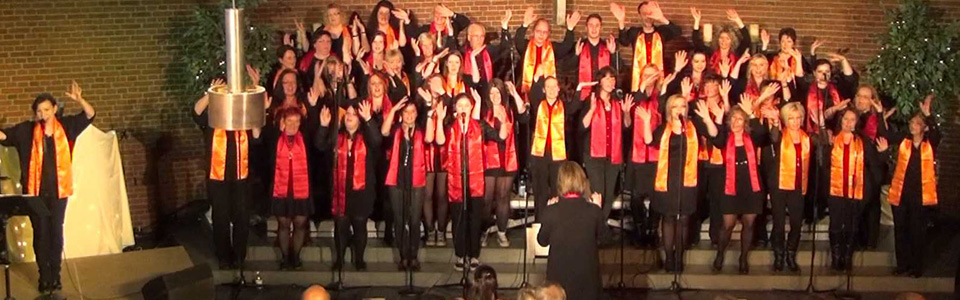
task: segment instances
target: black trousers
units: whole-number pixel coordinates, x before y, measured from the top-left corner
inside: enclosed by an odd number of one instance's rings
[[[353,250],[352,255],[353,262],[363,261],[368,234],[367,229],[367,217],[334,216],[335,234],[335,246],[337,251],[336,258],[343,263],[345,253],[348,246]]]
[[[588,177],[592,191],[600,193],[602,197],[602,210],[604,218],[609,218],[613,203],[617,197],[616,188],[621,172],[621,165],[602,160],[590,158],[585,158],[586,162],[584,163],[587,177]]]
[[[805,198],[800,191],[787,191],[776,189],[772,192],[771,199],[771,212],[773,216],[773,226],[770,240],[771,240],[773,249],[778,251],[789,250],[797,250],[799,243],[802,229],[802,225],[805,209]],[[788,215],[789,219],[790,231],[784,240],[785,231]]]
[[[61,264],[64,241],[63,234],[63,225],[67,203],[67,198],[44,198],[42,199],[51,215],[46,217],[30,217],[34,235],[34,250],[39,271],[39,281],[48,283],[56,281],[60,279]]]
[[[638,164],[628,164],[628,180],[624,189],[631,189],[631,211],[636,229],[635,232],[635,238],[642,238],[646,236],[656,236],[659,227],[660,219],[659,215],[652,209],[648,209],[644,202],[651,200],[653,195],[653,180],[655,177],[656,163],[642,163]]]
[[[460,257],[479,258],[481,247],[480,238],[482,233],[487,227],[483,226],[488,220],[488,210],[482,197],[477,197],[468,199],[466,210],[466,220],[464,214],[464,202],[451,202],[450,205],[453,223],[454,246],[456,256]]]
[[[540,221],[545,207],[550,198],[557,197],[556,193],[557,175],[559,167],[561,161],[554,161],[536,157],[531,157],[530,165],[531,177],[534,189],[535,211],[536,221]]]
[[[250,185],[248,180],[239,180],[223,181],[207,180],[208,196],[212,206],[212,215],[215,252],[220,264],[241,264],[245,261],[249,231],[249,214],[246,203],[250,194]]]
[[[894,221],[895,243],[895,250],[898,268],[907,270],[920,272],[924,269],[923,265],[923,261],[926,238],[926,226],[928,216],[926,210],[922,205],[922,201],[920,195],[909,195],[909,193],[903,193],[899,206],[892,206]]]
[[[830,216],[830,222],[829,227],[831,243],[842,247],[847,251],[851,250],[853,245],[855,236],[857,233],[862,211],[864,205],[863,200],[858,200],[846,198],[831,196],[828,201]]]
[[[862,217],[858,225],[861,230],[859,232],[857,238],[860,245],[863,245],[869,248],[876,248],[878,241],[880,224],[881,210],[880,195],[879,191],[864,191],[864,197],[865,195]]]
[[[420,238],[421,230],[420,223],[423,202],[424,188],[422,187],[409,190],[403,188],[389,187],[390,202],[392,207],[394,222],[395,243],[398,248],[401,259],[408,260],[413,259],[417,259],[420,243]]]
[[[708,165],[702,169],[705,176],[700,176],[701,180],[704,179],[707,181],[699,184],[707,186],[705,198],[707,202],[705,210],[702,206],[698,206],[698,212],[703,212],[697,225],[701,224],[705,216],[709,219],[709,236],[713,244],[718,243],[724,227],[723,213],[721,207],[721,203],[725,188],[724,176],[725,168],[721,166]],[[698,225],[696,229],[698,233],[700,229]]]

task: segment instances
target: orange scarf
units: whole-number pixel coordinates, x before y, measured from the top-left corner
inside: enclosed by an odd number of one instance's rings
[[[55,117],[51,122],[53,129],[53,135],[55,151],[58,187],[58,198],[67,198],[71,196],[73,192],[72,179],[72,156],[69,142],[65,131],[62,125]],[[39,196],[41,183],[42,170],[44,154],[44,130],[39,122],[35,124],[33,132],[32,149],[30,158],[28,174],[28,194],[36,196]]]
[[[553,77],[557,76],[556,63],[554,50],[551,42],[547,41],[541,46],[540,61],[539,67],[537,64],[537,47],[534,41],[530,40],[528,44],[524,55],[522,79],[522,93],[528,93],[536,74],[542,74],[542,77]]]
[[[922,206],[928,206],[937,205],[938,201],[937,197],[937,182],[935,172],[933,146],[927,141],[923,141],[920,146]],[[913,149],[911,139],[904,139],[900,145],[898,153],[896,165],[889,191],[888,200],[892,206],[899,206],[901,199],[906,171]]]
[[[697,165],[698,161],[697,156],[699,145],[696,129],[692,122],[687,121],[684,125],[686,128],[686,149],[685,160],[683,170],[683,187],[693,187],[697,186]],[[670,138],[673,132],[669,128],[665,128],[660,141],[656,175],[655,180],[655,190],[661,192],[668,192],[668,187],[667,180],[669,169],[669,156]]]
[[[859,200],[863,199],[864,181],[864,147],[862,139],[850,133],[839,133],[835,139],[833,148],[831,152],[830,191],[830,195],[833,196]],[[846,137],[852,138],[848,151],[844,151],[845,146],[843,142]],[[846,172],[847,178],[843,177]]]
[[[797,189],[796,184],[796,176],[801,176],[801,192],[804,196],[807,192],[810,155],[810,141],[808,136],[804,131],[800,130],[800,137],[801,151],[800,155],[801,165],[801,170],[796,170],[797,153],[789,130],[783,130],[780,145],[779,182],[779,189],[792,191]]]
[[[209,179],[220,181],[224,181],[225,173],[227,145],[227,131],[222,129],[214,129],[212,147],[212,151]],[[246,131],[231,131],[234,135],[235,139],[237,156],[237,171],[238,179],[245,179],[248,175],[248,137]]]
[[[393,44],[393,43],[397,42],[397,37],[395,31],[392,26],[387,25],[387,31],[380,31],[384,33],[385,37],[384,45],[384,49],[389,50]]]
[[[645,33],[640,32],[635,43],[635,49],[633,59],[631,89],[632,93],[638,91],[640,86],[641,81],[642,69],[648,64],[652,63],[656,65],[659,70],[663,70],[663,44],[661,36],[658,32],[653,33],[652,46],[650,53],[647,52],[646,40]]]
[[[446,80],[444,80],[444,90],[448,96],[453,97],[459,94],[466,92],[465,86],[463,81],[458,79],[456,83],[450,83]]]
[[[539,157],[543,157],[545,152],[547,138],[551,143],[551,154],[554,161],[566,160],[566,150],[564,125],[565,123],[564,106],[561,100],[557,99],[554,107],[551,107],[546,100],[541,101],[537,112],[535,132],[531,149],[531,155]]]

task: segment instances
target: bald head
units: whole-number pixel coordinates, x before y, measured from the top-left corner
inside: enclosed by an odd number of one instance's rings
[[[471,49],[477,49],[484,45],[485,41],[485,28],[481,24],[477,23],[473,23],[468,26],[467,31],[467,40],[470,45]]]
[[[566,296],[565,291],[560,285],[555,283],[552,283],[547,285],[540,288],[538,292],[538,300],[542,299],[543,300],[566,300]]]
[[[302,300],[330,300],[330,295],[325,289],[325,288],[319,285],[312,285],[305,290],[302,296]]]

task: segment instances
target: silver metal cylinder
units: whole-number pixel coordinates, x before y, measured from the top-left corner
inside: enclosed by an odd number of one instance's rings
[[[225,13],[226,61],[226,78],[228,89],[231,93],[239,93],[243,91],[243,80],[245,71],[243,42],[244,42],[243,30],[242,9],[232,8],[226,8]]]

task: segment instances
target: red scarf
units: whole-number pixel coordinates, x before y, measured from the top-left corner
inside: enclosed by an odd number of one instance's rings
[[[499,145],[496,141],[490,140],[485,142],[485,152],[487,156],[485,163],[486,169],[497,169],[502,168],[508,172],[513,172],[518,170],[518,162],[516,153],[515,136],[512,128],[505,141],[505,153],[501,153]],[[499,122],[493,115],[492,110],[488,110],[487,116],[485,118],[485,122],[492,127],[497,128],[497,123],[500,126],[508,126],[513,127],[514,123],[512,113],[508,110],[506,123]]]
[[[412,179],[412,187],[417,188],[426,186],[426,172],[424,154],[424,134],[422,130],[414,129],[412,140],[413,145],[412,150]],[[390,153],[390,158],[389,167],[386,179],[386,186],[397,186],[397,182],[400,160],[399,153],[404,133],[401,126],[394,131],[394,139],[392,149]]]
[[[482,130],[478,120],[469,119],[467,126],[466,139],[467,137],[468,164],[467,168],[469,185],[470,197],[482,197],[484,192],[484,150],[482,138]],[[462,161],[461,156],[462,138],[463,130],[459,119],[452,126],[451,135],[445,146],[450,157],[453,158],[448,160],[447,171],[448,196],[449,202],[462,202],[463,193],[462,176]]]
[[[725,161],[725,170],[726,174],[725,183],[725,194],[731,196],[737,195],[736,186],[736,146],[734,133],[730,132],[725,151],[723,154]],[[743,146],[746,153],[752,192],[759,192],[760,190],[757,169],[757,162],[756,149],[749,134],[741,132]]]
[[[710,61],[707,68],[717,74],[722,74],[720,70],[720,64],[723,58],[721,54],[721,50],[717,49],[711,54]],[[731,71],[732,73],[732,68],[735,63],[738,59],[736,55],[733,54],[733,49],[729,49],[727,57],[731,67]]]
[[[585,44],[583,49],[580,54],[579,59],[579,82],[590,82],[594,81],[593,75],[597,70],[593,70],[591,60],[592,58],[589,44]],[[597,60],[598,64],[597,66],[598,70],[605,67],[610,65],[610,54],[601,42],[600,52],[599,50]],[[589,96],[591,89],[582,89],[579,100],[583,100]]]
[[[659,94],[659,89],[654,89],[651,96],[645,101],[638,101],[632,109],[633,113],[633,137],[631,153],[631,161],[637,163],[656,162],[658,158],[658,148],[646,145],[643,138],[643,133],[645,124],[636,112],[637,109],[641,107],[646,108],[650,115],[650,127],[655,128],[659,126],[661,122],[661,117],[659,111],[659,102],[658,98]]]
[[[337,216],[344,216],[346,207],[346,181],[348,177],[347,171],[348,159],[353,159],[352,191],[360,191],[365,189],[366,185],[366,160],[367,150],[364,139],[359,133],[356,133],[352,139],[347,133],[340,133],[338,139],[338,144],[336,149],[337,157],[337,166],[334,181],[334,190],[333,201],[331,209],[332,215]]]
[[[810,86],[808,91],[806,108],[807,110],[807,132],[812,133],[819,133],[819,127],[814,122],[817,113],[822,113],[826,111],[825,103],[825,99],[823,99],[818,87],[815,83]],[[833,105],[837,105],[841,100],[837,90],[833,84],[829,83],[826,88],[832,100]],[[826,121],[825,116],[824,119]]]
[[[872,141],[876,140],[878,131],[879,124],[879,120],[876,113],[870,112],[865,123],[862,131],[864,135]]]
[[[591,120],[591,140],[590,151],[591,157],[598,158],[610,158],[612,164],[620,164],[623,162],[621,137],[622,112],[620,109],[620,101],[614,99],[610,99],[611,108],[609,113],[605,110],[603,101],[598,99],[597,102],[598,107],[594,109],[594,114]],[[608,142],[607,138],[608,133],[610,137]],[[607,131],[609,125],[610,132]]]
[[[489,81],[493,78],[492,61],[486,47],[485,46],[480,55],[480,59],[482,59],[482,64],[483,68],[479,70],[482,78]],[[462,73],[467,74],[471,74],[472,70],[472,63],[470,59],[463,59]],[[464,57],[471,57],[473,49],[467,49]]]
[[[307,157],[305,144],[301,133],[298,132],[293,138],[292,145],[287,139],[289,137],[283,134],[277,144],[275,163],[275,171],[273,193],[273,197],[283,199],[288,197],[291,192],[289,188],[292,172],[293,198],[297,200],[305,200],[309,198],[310,191],[309,186]]]

